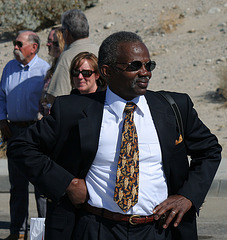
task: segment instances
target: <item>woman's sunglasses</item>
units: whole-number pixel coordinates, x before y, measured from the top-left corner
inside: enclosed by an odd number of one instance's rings
[[[58,41],[54,41],[48,40],[47,43],[49,44],[53,44],[54,47],[59,47],[59,42]]]
[[[13,43],[14,46],[18,46],[19,48],[23,47],[23,43],[20,41],[18,41],[14,40]]]
[[[116,65],[127,65],[126,68],[123,69],[116,66],[119,69],[123,71],[137,71],[144,65],[147,71],[151,71],[150,72],[154,70],[156,66],[156,62],[154,61],[149,60],[148,62],[143,63],[140,61],[135,61],[128,63],[116,63]]]
[[[82,77],[90,77],[94,72],[95,74],[95,71],[89,70],[84,70],[80,71],[80,70],[73,69],[71,73],[73,77],[78,77],[80,73],[84,76]]]
[[[52,42],[54,47],[59,47],[59,42],[58,41],[54,41]]]

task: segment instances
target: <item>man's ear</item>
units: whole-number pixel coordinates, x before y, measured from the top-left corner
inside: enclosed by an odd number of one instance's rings
[[[33,43],[32,46],[32,53],[36,53],[37,52],[38,44],[37,43]]]
[[[101,74],[105,77],[103,78],[107,78],[108,79],[111,75],[111,70],[109,65],[102,65],[101,70]]]

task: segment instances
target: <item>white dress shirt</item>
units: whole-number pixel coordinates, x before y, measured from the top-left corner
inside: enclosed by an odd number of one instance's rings
[[[114,94],[108,87],[104,107],[100,135],[97,154],[89,171],[86,177],[86,182],[90,198],[88,203],[93,206],[107,209],[113,212],[117,212],[125,214],[117,204],[113,199],[116,179],[116,174],[121,142],[122,129],[125,115],[124,110],[127,101]],[[132,100],[137,106],[134,112],[134,121],[136,128],[138,137],[139,149],[139,186],[138,203],[127,212],[126,214],[151,215],[154,207],[159,204],[167,198],[167,186],[162,164],[162,159],[159,141],[157,134],[147,102],[144,96],[139,96]]]

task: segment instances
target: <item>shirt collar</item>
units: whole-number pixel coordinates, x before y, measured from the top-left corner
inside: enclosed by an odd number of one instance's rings
[[[123,118],[123,114],[125,106],[128,101],[125,100],[114,93],[107,87],[106,97],[105,104],[109,106],[112,109],[119,119]],[[144,115],[145,111],[145,104],[147,104],[144,94],[131,100],[130,102],[134,102],[137,106],[136,110],[135,111],[142,116]]]
[[[29,68],[35,63],[36,63],[38,57],[37,54],[36,54],[30,62],[25,66],[19,62],[17,63],[23,68]]]

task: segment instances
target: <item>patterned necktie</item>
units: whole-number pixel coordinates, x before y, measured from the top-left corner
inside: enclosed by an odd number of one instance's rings
[[[138,137],[136,132],[136,128],[133,119],[133,114],[136,106],[132,101],[126,104],[124,111],[126,113],[122,133],[122,137],[120,154],[118,162],[115,190],[114,196],[114,200],[125,213],[138,202],[139,174],[139,158],[138,141]]]

